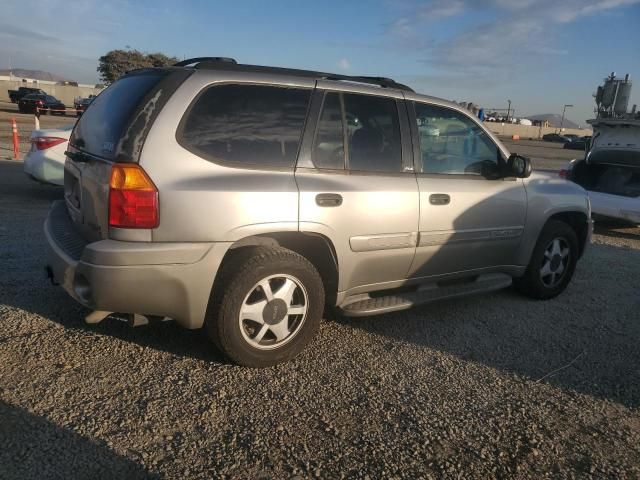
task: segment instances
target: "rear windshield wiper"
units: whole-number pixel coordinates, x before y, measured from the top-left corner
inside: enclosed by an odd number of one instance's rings
[[[80,152],[77,152],[65,151],[65,155],[75,162],[84,163],[88,162],[90,159],[90,157],[84,153]]]

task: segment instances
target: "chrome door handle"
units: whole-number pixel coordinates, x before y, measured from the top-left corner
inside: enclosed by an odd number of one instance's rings
[[[321,193],[316,196],[316,205],[323,207],[336,207],[341,205],[343,200],[342,196],[338,194],[332,193]]]
[[[433,205],[448,205],[450,202],[450,196],[447,194],[431,194],[429,197],[429,202]]]

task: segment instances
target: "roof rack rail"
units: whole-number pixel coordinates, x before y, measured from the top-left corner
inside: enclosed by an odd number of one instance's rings
[[[288,68],[242,64],[238,64],[235,59],[223,57],[199,57],[185,60],[174,65],[174,66],[183,67],[193,65],[197,69],[220,70],[230,70],[244,72],[289,75],[314,79],[319,80],[323,79],[327,80],[346,81],[375,85],[385,88],[391,88],[411,92],[415,91],[414,90],[389,78],[372,76],[351,76],[321,72]]]
[[[350,76],[329,74],[323,79],[330,80],[349,81],[353,82],[377,85],[384,88],[392,88],[405,91],[414,92],[414,90],[406,85],[397,82],[391,78],[371,76]]]
[[[215,63],[219,62],[223,63],[232,64],[237,64],[237,61],[235,59],[228,57],[193,57],[195,58],[186,59],[173,65],[177,67],[184,67],[188,66],[193,65],[197,68],[202,64],[206,64],[210,62]]]

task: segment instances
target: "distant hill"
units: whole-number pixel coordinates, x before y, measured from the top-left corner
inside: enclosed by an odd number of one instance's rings
[[[6,69],[0,69],[0,76],[7,76],[10,74],[16,77],[58,82],[59,81],[69,81],[70,79],[48,72],[37,70],[15,68],[10,70]]]
[[[559,127],[562,119],[562,116],[558,114],[552,114],[548,113],[546,114],[542,114],[526,116],[527,119],[534,120],[548,121],[552,126]],[[569,120],[565,116],[563,126],[565,128],[578,129],[579,125]]]

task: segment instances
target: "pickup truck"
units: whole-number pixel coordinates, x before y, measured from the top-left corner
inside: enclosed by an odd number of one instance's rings
[[[37,94],[47,94],[42,90],[37,88],[25,87],[19,87],[19,90],[8,90],[9,98],[12,103],[18,103],[20,99],[26,95],[34,93]]]

